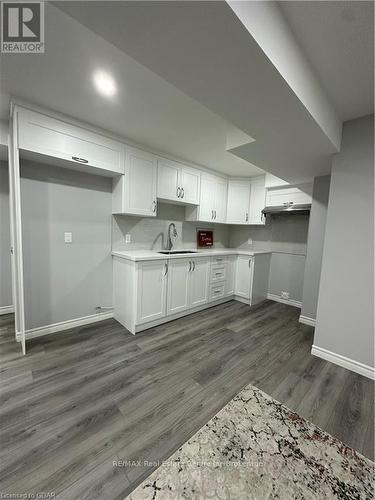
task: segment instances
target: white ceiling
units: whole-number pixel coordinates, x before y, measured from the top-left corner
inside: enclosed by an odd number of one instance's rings
[[[325,133],[296,95],[227,3],[214,1],[138,2],[117,1],[113,2],[100,1],[90,2],[56,2],[60,8],[173,85],[256,140],[235,150],[236,154],[267,171],[286,179],[302,178],[329,173],[331,164],[330,155],[338,151]]]
[[[11,94],[88,122],[154,149],[232,175],[259,175],[262,171],[254,164],[287,180],[329,173],[332,153],[338,151],[325,133],[228,5],[224,2],[185,2],[69,1],[65,2],[46,3],[46,53],[42,55],[1,55],[0,118],[7,116]],[[323,84],[345,119],[352,113],[368,113],[373,78],[369,74],[368,24],[357,2],[286,2],[282,9],[290,24],[298,23],[299,33],[294,27],[295,35],[308,53],[308,39],[314,40],[316,52],[326,65],[320,69],[323,75],[332,74]],[[119,91],[115,98],[110,101],[97,94],[92,84],[92,75],[95,69],[104,69],[115,77]],[[228,134],[239,143],[232,150],[238,157],[228,152]],[[325,4],[349,4],[343,10]],[[319,64],[308,55],[318,74]],[[331,32],[324,16],[331,17]],[[356,57],[363,57],[366,65],[356,61]],[[291,20],[298,10],[301,19]],[[336,21],[339,11],[343,21]],[[310,35],[302,41],[304,31]]]
[[[1,55],[0,118],[7,118],[9,113],[9,97],[13,95],[37,104],[66,114],[115,133],[158,151],[235,176],[254,176],[264,172],[246,161],[226,151],[228,133],[232,136],[241,131],[191,98],[79,23],[51,4],[46,4],[46,53],[41,55]],[[115,77],[119,92],[111,101],[99,95],[92,84],[92,73],[99,68],[103,68]]]
[[[343,121],[374,113],[374,1],[283,1],[278,3],[286,19],[310,62],[322,85]]]

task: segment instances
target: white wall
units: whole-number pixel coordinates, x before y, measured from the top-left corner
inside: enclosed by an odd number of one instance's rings
[[[341,153],[335,156],[333,161],[321,276],[314,343],[319,349],[323,349],[370,367],[374,367],[374,159],[373,140],[374,136],[373,115],[345,123]]]
[[[25,307],[26,330],[96,314],[95,306],[112,306],[111,213],[111,179],[40,164],[21,161],[21,183],[24,266]],[[64,231],[73,232],[73,244],[64,244]]]
[[[0,309],[12,305],[12,293],[11,270],[10,245],[10,228],[9,205],[9,191],[8,164],[5,162],[0,162]]]
[[[302,306],[301,315],[312,320],[316,320],[316,313],[319,289],[324,241],[329,194],[330,182],[330,176],[321,176],[314,179],[314,183],[308,235],[306,260],[303,284]]]

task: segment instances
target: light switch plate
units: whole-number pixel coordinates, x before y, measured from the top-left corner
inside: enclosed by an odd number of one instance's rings
[[[285,291],[281,291],[281,298],[284,299],[288,300],[290,296],[289,292]]]
[[[125,237],[125,243],[131,243],[131,234],[126,234]]]
[[[251,244],[252,246],[253,242],[252,238],[248,238],[247,242],[250,246]]]
[[[72,232],[65,232],[64,235],[64,243],[72,243]]]

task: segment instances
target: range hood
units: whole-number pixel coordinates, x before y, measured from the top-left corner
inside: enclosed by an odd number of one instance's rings
[[[311,204],[294,204],[293,202],[289,202],[279,206],[267,206],[262,210],[262,214],[266,215],[269,214],[279,214],[286,213],[284,214],[293,213],[309,213],[311,208]]]

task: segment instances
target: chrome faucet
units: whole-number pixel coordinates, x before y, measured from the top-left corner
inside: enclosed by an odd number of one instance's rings
[[[172,249],[173,245],[171,235],[171,230],[173,227],[173,236],[176,237],[177,237],[177,232],[175,224],[173,223],[174,222],[170,223],[168,227],[167,238],[167,250],[169,251]]]

